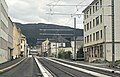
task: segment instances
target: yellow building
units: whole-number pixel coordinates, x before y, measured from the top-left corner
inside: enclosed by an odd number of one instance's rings
[[[13,59],[20,57],[20,53],[21,55],[20,51],[20,47],[21,43],[20,45],[21,41],[21,32],[20,27],[18,30],[17,28],[15,24],[16,23],[12,23],[14,24],[13,31],[13,49],[14,47],[12,54]]]
[[[49,48],[49,42],[48,38],[43,42],[42,43],[42,52],[47,52]]]

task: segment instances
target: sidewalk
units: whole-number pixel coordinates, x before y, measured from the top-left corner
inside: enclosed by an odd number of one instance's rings
[[[22,58],[15,59],[4,63],[0,64],[0,70],[10,66],[22,60],[23,59],[24,59],[24,57]]]
[[[75,61],[76,63],[80,63],[93,66],[99,67],[103,68],[110,69],[118,71],[120,71],[120,69],[119,68],[115,68],[109,67],[111,65],[107,62],[99,63],[93,63],[81,61]]]
[[[110,64],[106,63],[92,63],[81,61],[76,61],[63,59],[53,58],[50,59],[54,59],[66,62],[79,65],[85,67],[87,67],[101,70],[112,72],[119,73],[120,75],[120,69],[116,68],[111,68],[107,66]]]

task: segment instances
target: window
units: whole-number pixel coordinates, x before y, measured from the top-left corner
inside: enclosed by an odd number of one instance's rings
[[[95,45],[94,50],[94,57],[97,57],[97,51],[96,53],[97,47]]]
[[[95,19],[93,19],[93,27],[95,27]]]
[[[100,45],[100,57],[103,57],[103,45]]]
[[[87,37],[87,43],[89,43],[89,34]]]
[[[1,38],[0,37],[1,43],[1,49],[7,50],[7,41],[5,39]]]
[[[99,32],[100,31],[96,32],[96,41],[99,40]]]
[[[8,15],[2,3],[1,5],[1,11],[5,17],[7,19],[8,19]]]
[[[101,36],[100,36],[102,40],[103,35],[102,37],[102,30],[100,32]]]
[[[86,14],[85,12],[84,19],[86,19]]]
[[[21,44],[21,48],[22,50],[22,46]]]
[[[91,14],[91,7],[90,9],[90,16]]]
[[[95,33],[93,33],[93,41],[95,41]]]
[[[99,8],[99,2],[96,2],[96,12]]]
[[[4,22],[1,20],[1,26],[2,30],[6,33],[8,33],[8,29]]]
[[[90,43],[92,40],[92,35],[90,33]]]
[[[91,20],[90,23],[90,30],[92,28],[91,24]]]
[[[3,38],[0,38],[0,49],[1,47],[1,39]]]
[[[87,18],[88,18],[89,9],[87,12],[87,16],[86,14]]]
[[[93,5],[93,14],[95,12],[94,7]]]
[[[86,42],[86,36],[85,38],[85,44]]]
[[[87,23],[87,30],[89,30],[89,23]]]
[[[100,7],[102,7],[102,0],[100,0]]]
[[[102,15],[100,15],[100,23],[102,23]]]
[[[84,29],[86,33],[86,25],[84,25]]]
[[[99,23],[99,17],[100,16],[96,17],[96,27]]]

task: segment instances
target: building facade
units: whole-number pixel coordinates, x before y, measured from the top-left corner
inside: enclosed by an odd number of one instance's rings
[[[10,61],[12,58],[13,45],[13,27],[14,27],[13,23],[9,17],[8,20],[8,56]]]
[[[27,50],[27,42],[26,38],[22,33],[21,35],[21,53],[20,51],[21,55],[21,56],[25,56],[26,57],[28,55]]]
[[[49,49],[49,42],[48,37],[46,40],[42,42],[42,54],[46,53],[48,57],[49,52],[50,54]]]
[[[20,29],[16,27],[15,23],[13,23],[14,27],[13,28],[13,45],[12,58],[14,59],[20,57],[21,57],[21,30]]]
[[[112,60],[112,22],[111,18],[112,20],[111,5],[110,7],[111,3],[111,0],[94,0],[88,7],[83,10],[84,16],[84,22],[83,20],[84,26],[84,46],[85,60],[90,62],[98,59],[103,60],[113,61]],[[120,48],[120,33],[119,35],[120,29],[120,19],[119,21],[120,13],[120,9],[119,11],[120,4],[120,0],[115,0],[115,11],[114,9],[115,15],[114,14],[115,18],[115,38],[114,36],[115,40],[115,60],[120,60],[120,50],[119,52]]]
[[[0,0],[0,63],[2,63],[8,61],[9,57],[8,56],[8,43],[7,45],[8,39],[8,7],[5,1],[6,0]]]
[[[50,41],[50,48],[49,46],[50,50],[49,49],[50,52],[50,56],[56,56],[57,58],[58,53],[60,53],[62,51],[66,52],[70,51],[72,53],[71,57],[73,60],[74,54],[75,45],[73,44],[75,44],[75,40],[72,40],[68,42],[71,44],[67,45],[66,42],[60,42],[62,43],[58,42],[60,43],[54,41]],[[77,37],[76,40],[76,55],[77,53],[77,52],[80,47],[83,47],[83,37]]]

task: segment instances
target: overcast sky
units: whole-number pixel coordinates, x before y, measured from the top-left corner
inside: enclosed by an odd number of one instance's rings
[[[88,4],[87,5],[92,1],[94,0],[6,0],[7,3],[9,8],[9,16],[11,17],[12,21],[16,22],[25,23],[49,23],[68,26],[73,27],[73,17],[69,15],[68,16],[64,15],[65,16],[61,15],[49,15],[45,13],[64,13],[71,14],[78,13],[76,14],[80,13],[81,15],[82,10],[86,7],[80,7],[82,6],[76,7],[77,6],[71,7],[59,6],[59,7],[57,6],[53,7],[47,6],[47,4],[58,5],[65,5],[74,4],[72,5],[80,4],[80,3],[84,5],[84,4]],[[77,28],[83,28],[82,21],[83,23],[83,16],[76,16],[77,20]]]

